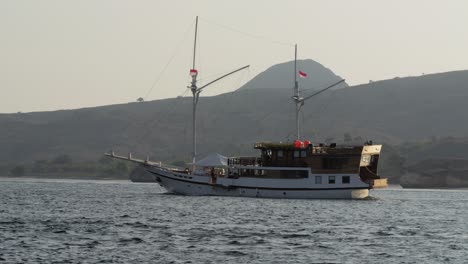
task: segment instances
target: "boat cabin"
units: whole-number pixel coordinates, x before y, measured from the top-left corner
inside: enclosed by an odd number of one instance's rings
[[[256,143],[254,148],[261,151],[261,157],[241,157],[229,159],[229,165],[246,166],[259,166],[263,169],[250,171],[247,168],[239,173],[242,175],[262,174],[260,176],[265,176],[282,178],[287,177],[295,177],[304,178],[308,176],[309,168],[311,173],[320,174],[354,174],[358,173],[364,178],[376,179],[380,178],[377,174],[377,167],[381,146],[368,144],[356,146],[338,146],[334,143],[327,145],[322,144],[314,145],[308,141],[302,142],[297,140],[293,143],[276,143],[264,142]],[[297,170],[291,171],[292,168]]]

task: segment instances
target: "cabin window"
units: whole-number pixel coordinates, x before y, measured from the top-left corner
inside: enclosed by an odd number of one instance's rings
[[[315,184],[322,184],[322,176],[315,176]]]
[[[280,178],[307,178],[308,176],[308,171],[302,170],[280,170]]]
[[[296,150],[297,151],[294,151],[293,157],[295,158],[299,158],[300,156],[300,152]]]
[[[350,176],[343,176],[342,179],[342,183],[345,184],[349,184],[350,182]]]
[[[369,155],[363,155],[361,158],[361,166],[369,166],[371,162],[371,156]]]
[[[322,161],[322,165],[323,169],[341,169],[345,166],[344,165],[348,163],[348,159],[346,158],[334,157],[332,158],[323,158]]]
[[[369,163],[370,161],[370,155],[363,155],[362,157],[362,161],[366,163]]]
[[[302,150],[300,154],[301,157],[307,157],[307,152],[304,150]]]
[[[328,179],[329,184],[335,184],[335,176],[329,176]]]
[[[267,156],[271,158],[272,154],[272,152],[269,148],[266,152]]]
[[[278,150],[277,153],[277,157],[278,159],[282,159],[283,157],[283,151],[282,150]]]

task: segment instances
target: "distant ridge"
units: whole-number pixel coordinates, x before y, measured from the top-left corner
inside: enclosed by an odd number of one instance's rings
[[[70,155],[74,161],[98,160],[103,153],[112,149],[119,153],[131,152],[143,158],[148,154],[152,160],[172,161],[189,160],[191,148],[191,97],[184,97],[145,102],[58,111],[14,114],[0,114],[0,165],[27,163],[53,158],[62,154]],[[324,141],[342,143],[350,138],[356,142],[371,139],[375,142],[396,145],[406,142],[417,142],[446,137],[465,138],[468,133],[468,117],[466,113],[468,97],[468,71],[456,71],[415,77],[397,78],[348,87],[324,93],[306,103],[301,116],[302,134],[315,143]],[[294,124],[292,97],[293,72],[289,61],[270,68],[256,77],[248,84],[235,92],[200,98],[198,131],[200,155],[216,152],[228,155],[248,155],[256,153],[251,147],[255,141],[293,141]],[[325,70],[327,78],[320,78],[321,82],[329,84],[340,78],[327,68],[315,69],[315,73]],[[306,94],[306,85],[320,87],[320,83],[300,83]],[[307,67],[302,68],[312,77],[314,71]],[[467,150],[457,152],[459,156],[468,155]],[[306,65],[318,65],[311,60],[307,60]],[[437,152],[431,152],[431,158],[438,158]],[[386,159],[386,151],[390,148],[384,148],[382,157]],[[424,151],[419,159],[424,160]]]

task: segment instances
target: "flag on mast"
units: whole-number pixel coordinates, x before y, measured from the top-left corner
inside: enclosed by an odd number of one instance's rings
[[[195,69],[190,69],[190,76],[196,76],[198,73],[199,72]]]
[[[305,72],[301,71],[299,71],[299,76],[302,78],[306,78],[307,76],[307,74]]]

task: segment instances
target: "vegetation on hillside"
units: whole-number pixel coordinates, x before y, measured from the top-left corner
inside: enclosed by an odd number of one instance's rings
[[[25,176],[29,177],[70,178],[108,179],[128,179],[129,172],[134,168],[134,165],[127,162],[113,160],[107,157],[103,157],[97,161],[80,161],[74,162],[69,155],[60,155],[51,160],[37,160],[32,163],[16,164],[5,165],[0,167],[0,175],[4,176],[21,177]]]
[[[463,110],[466,106],[468,71],[459,71],[415,77],[397,78],[329,91],[308,101],[302,109],[301,124],[303,139],[318,143],[361,143],[368,140],[384,145],[381,162],[381,173],[396,183],[411,164],[430,158],[468,156],[465,137],[468,133],[468,117]],[[149,156],[151,160],[182,164],[190,160],[192,98],[186,97],[154,101],[50,112],[11,114],[0,114],[0,175],[60,174],[69,175],[91,175],[99,177],[128,174],[123,165],[116,163],[107,164],[99,161],[103,152],[113,150],[118,154],[133,153],[136,158]],[[294,107],[290,98],[292,94],[291,65],[287,63],[272,67],[235,92],[209,97],[201,97],[198,112],[198,150],[200,157],[216,152],[227,156],[250,155],[259,154],[253,147],[255,142],[263,141],[290,142],[294,141]],[[321,88],[320,83],[334,83],[339,77],[319,64],[303,60],[304,68],[310,67],[315,72],[323,72],[318,83],[301,81],[302,96]],[[446,141],[448,137],[461,138],[458,143]],[[285,81],[279,84],[269,76]]]

